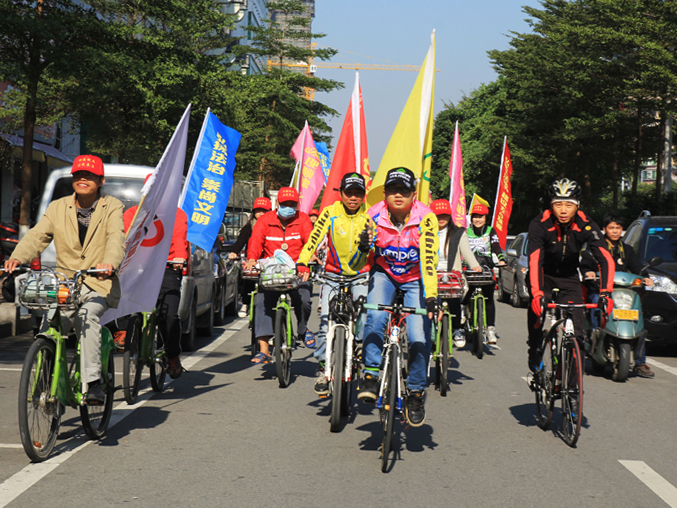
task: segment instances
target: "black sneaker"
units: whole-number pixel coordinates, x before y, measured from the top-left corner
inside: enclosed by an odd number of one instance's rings
[[[535,351],[529,350],[528,357],[528,365],[531,372],[536,373],[542,369],[542,356],[539,352]]]
[[[358,395],[358,399],[362,400],[369,403],[375,403],[378,398],[378,393],[379,383],[378,376],[372,374],[368,372],[363,376],[362,385],[359,391]]]
[[[424,405],[425,399],[425,393],[422,389],[421,391],[412,391],[407,399],[406,414],[409,424],[413,427],[421,427],[425,421],[425,409]]]
[[[329,393],[328,384],[328,380],[325,375],[324,369],[320,366],[317,373],[317,379],[314,386],[314,392],[319,396],[327,396]]]
[[[103,391],[101,386],[101,382],[97,380],[88,384],[88,388],[86,396],[85,401],[87,405],[102,405],[105,401],[105,395]]]

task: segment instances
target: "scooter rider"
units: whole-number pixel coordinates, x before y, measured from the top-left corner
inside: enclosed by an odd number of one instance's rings
[[[603,230],[606,240],[606,246],[614,261],[616,271],[628,272],[640,275],[643,267],[632,246],[621,241],[621,237],[624,229],[622,220],[617,214],[607,214],[603,220]],[[636,375],[646,378],[653,378],[655,375],[646,364],[645,347],[645,343],[641,344],[639,357],[635,360],[635,365],[633,370]],[[595,278],[595,267],[586,266],[585,278]],[[598,312],[591,312],[591,319],[593,328],[599,326],[599,319]],[[597,301],[599,297],[599,288],[594,288],[598,290],[589,294],[588,299],[593,303]],[[644,277],[644,282],[646,286],[653,286],[653,280],[649,277]]]
[[[602,289],[600,303],[609,314],[613,308],[612,292],[614,275],[614,262],[606,246],[600,230],[596,223],[579,210],[581,190],[577,182],[566,179],[553,181],[549,189],[551,206],[530,223],[528,237],[529,288],[532,299],[528,312],[528,366],[534,372],[540,368],[541,360],[542,327],[541,318],[544,303],[551,299],[552,290],[556,288],[560,289],[558,299],[561,302],[583,303],[582,288],[579,276],[579,253],[586,242],[600,268]],[[584,337],[584,309],[576,309],[573,316],[576,336],[581,345]]]

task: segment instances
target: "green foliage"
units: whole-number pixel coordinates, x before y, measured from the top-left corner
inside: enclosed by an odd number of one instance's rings
[[[624,198],[619,193],[621,177],[637,180],[640,162],[656,158],[661,146],[661,133],[657,113],[674,115],[675,107],[669,92],[677,89],[677,3],[658,0],[541,0],[542,9],[524,7],[533,31],[526,34],[512,33],[509,50],[488,52],[500,77],[497,81],[481,87],[455,106],[451,105],[436,118],[434,150],[436,175],[447,172],[454,120],[458,119],[461,136],[467,197],[474,191],[493,203],[503,136],[507,134],[514,168],[512,183],[514,203],[510,231],[522,231],[547,203],[546,190],[552,180],[562,177],[578,180],[584,190],[582,208],[593,215],[622,207]],[[438,179],[436,194],[448,196],[448,179]],[[602,203],[599,197],[607,195],[611,201]],[[634,199],[637,191],[632,190],[630,202]]]

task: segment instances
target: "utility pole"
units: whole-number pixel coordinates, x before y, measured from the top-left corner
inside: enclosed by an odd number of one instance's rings
[[[667,196],[670,193],[672,181],[672,135],[673,117],[671,113],[669,113],[671,99],[671,95],[668,91],[666,102],[665,124],[663,154],[664,156],[663,173],[663,187],[662,192],[663,196]]]

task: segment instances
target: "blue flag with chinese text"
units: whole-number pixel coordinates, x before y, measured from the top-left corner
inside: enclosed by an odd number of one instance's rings
[[[326,183],[329,174],[330,166],[331,162],[330,161],[329,154],[327,146],[325,142],[315,142],[316,150],[317,150],[321,165],[324,176],[325,182]]]
[[[235,156],[241,139],[241,133],[222,124],[214,114],[208,111],[184,188],[181,207],[187,215],[188,223],[187,240],[208,251],[212,249],[220,228],[229,199],[234,179],[233,175],[236,164]]]

